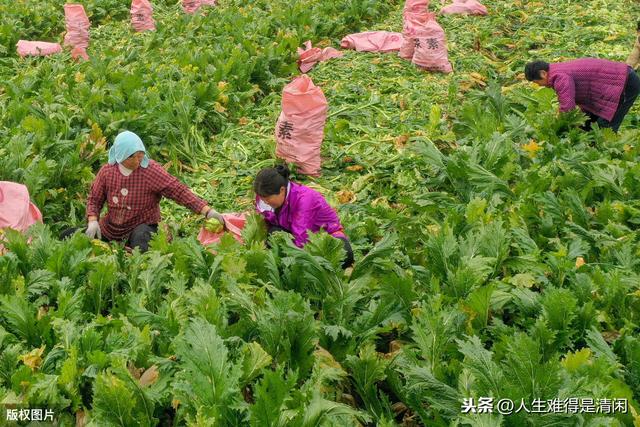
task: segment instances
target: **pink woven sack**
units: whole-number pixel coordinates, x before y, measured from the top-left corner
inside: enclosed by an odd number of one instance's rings
[[[30,201],[29,193],[27,187],[21,184],[5,181],[0,181],[0,229],[9,228],[24,232],[32,225],[38,222],[42,222],[42,215],[38,208]]]
[[[442,14],[459,14],[482,15],[487,15],[488,13],[487,8],[477,0],[453,0],[453,3],[442,8],[441,11]]]
[[[427,12],[429,5],[429,0],[406,0],[403,10],[403,13],[411,12],[414,13],[422,13]]]
[[[413,58],[415,47],[415,37],[419,29],[429,21],[435,19],[435,15],[426,11],[414,12],[409,11],[403,14],[403,38],[401,46],[399,50],[399,56],[404,59],[410,60]]]
[[[246,213],[226,213],[222,215],[225,221],[226,230],[219,233],[214,233],[207,230],[203,227],[200,230],[197,238],[200,243],[205,246],[211,245],[219,242],[225,232],[231,233],[232,236],[243,245],[243,241],[241,233],[246,223]]]
[[[402,45],[403,39],[402,34],[400,33],[384,31],[371,31],[369,32],[358,33],[345,36],[341,41],[341,47],[344,49],[354,49],[361,52],[385,52],[398,51]]]
[[[199,9],[202,4],[202,0],[182,0],[182,7],[185,13],[192,14],[193,14]]]
[[[429,71],[436,71],[446,73],[452,72],[452,67],[448,59],[448,55],[445,32],[439,24],[434,19],[429,21],[419,29],[414,39],[415,47],[415,51],[411,62],[422,68]]]
[[[282,99],[282,111],[277,122],[275,132],[277,145],[275,153],[278,157],[296,165],[299,173],[315,176],[320,176],[321,159],[320,155],[321,147],[324,136],[324,128],[327,116],[328,104],[323,92],[319,87],[315,86],[311,79],[305,73],[295,79],[284,88]]]
[[[69,3],[64,5],[65,16],[66,32],[64,39],[64,45],[72,48],[72,58],[82,57],[84,59],[88,59],[88,56],[86,52],[89,42],[89,34],[90,22],[85,12],[84,7],[80,4],[73,4]]]
[[[204,6],[217,6],[217,0],[201,0],[201,5]]]
[[[334,58],[342,57],[344,54],[333,48],[329,47],[322,49],[312,47],[311,41],[307,41],[304,48],[298,48],[298,53],[299,57],[298,62],[299,68],[301,72],[305,73],[309,71],[314,67],[316,63],[328,60]]]
[[[149,0],[132,0],[130,11],[132,28],[137,32],[152,31],[156,29],[154,20],[152,16],[153,14],[153,7]]]
[[[29,56],[46,56],[58,53],[62,51],[61,45],[58,43],[54,43],[38,41],[33,41],[19,40],[16,46],[18,55],[22,57]]]

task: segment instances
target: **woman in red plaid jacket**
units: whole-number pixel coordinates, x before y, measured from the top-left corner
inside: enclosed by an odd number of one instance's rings
[[[589,117],[583,128],[587,131],[591,129],[592,124],[597,122],[600,128],[610,128],[616,132],[640,93],[640,79],[631,67],[623,63],[594,58],[582,58],[574,60],[549,64],[543,61],[534,61],[525,65],[525,76],[527,80],[532,81],[539,85],[553,88],[557,95],[560,107],[560,112],[568,112],[578,107]]]
[[[157,231],[158,224],[161,219],[159,203],[162,197],[167,197],[188,208],[209,218],[215,218],[224,224],[223,217],[175,177],[170,174],[158,163],[148,158],[142,141],[134,132],[126,131],[119,134],[110,150],[108,163],[101,168],[92,184],[86,211],[88,224],[85,234],[91,238],[96,238],[108,241],[125,241],[132,249],[137,247],[143,252],[147,250],[153,233]],[[69,229],[63,233],[62,238],[67,237],[79,229]],[[102,217],[100,214],[105,203],[108,211]]]

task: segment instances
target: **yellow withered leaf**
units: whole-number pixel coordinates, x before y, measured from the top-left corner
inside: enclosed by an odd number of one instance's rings
[[[345,204],[352,203],[356,200],[356,197],[354,192],[349,190],[342,190],[337,192],[337,196],[338,200],[341,204]]]
[[[476,72],[473,72],[469,74],[474,80],[486,81],[486,78],[480,74]]]
[[[219,102],[215,102],[214,105],[214,110],[219,113],[222,113],[226,112],[226,108],[222,106]]]
[[[143,387],[152,385],[158,380],[159,376],[159,372],[156,365],[153,365],[145,371],[141,376],[139,380],[139,384]]]
[[[395,138],[394,143],[395,147],[399,150],[405,148],[410,137],[411,136],[407,134],[403,134]]]
[[[530,158],[535,158],[537,154],[537,153],[542,147],[536,141],[532,139],[529,143],[523,145],[522,147]]]
[[[339,362],[337,362],[331,353],[322,347],[318,346],[316,350],[314,351],[314,355],[319,363],[321,367],[328,367],[340,370],[344,370],[343,369]]]
[[[19,359],[28,367],[33,371],[35,371],[39,368],[42,363],[42,356],[45,350],[45,346],[35,349],[25,354],[19,356]]]
[[[75,426],[78,427],[82,427],[86,426],[87,422],[87,417],[85,412],[79,409],[76,413],[76,422]]]

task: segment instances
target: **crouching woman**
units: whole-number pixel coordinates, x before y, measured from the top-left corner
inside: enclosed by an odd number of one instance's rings
[[[197,213],[204,215],[208,218],[215,218],[224,224],[223,217],[177,179],[171,175],[158,163],[148,158],[142,140],[133,132],[126,131],[119,134],[109,152],[108,164],[102,167],[93,182],[87,202],[87,219],[88,223],[85,234],[91,238],[96,238],[108,241],[124,241],[132,248],[138,248],[143,252],[147,250],[153,234],[157,231],[160,220],[160,199],[167,197]],[[65,238],[79,230],[74,228],[64,231],[61,237]],[[108,212],[100,218],[101,210],[106,202]]]
[[[265,168],[258,173],[254,182],[254,190],[256,194],[256,209],[266,220],[269,234],[278,231],[284,231],[293,235],[295,246],[302,247],[307,243],[309,233],[316,233],[322,230],[343,242],[346,257],[343,263],[343,269],[351,266],[354,261],[353,251],[336,212],[329,205],[322,195],[313,189],[289,180],[290,173],[287,167],[281,164],[274,168]]]

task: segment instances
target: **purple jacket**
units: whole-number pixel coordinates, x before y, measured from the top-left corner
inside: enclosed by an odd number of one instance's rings
[[[294,237],[294,243],[301,248],[308,240],[308,230],[314,233],[323,230],[335,237],[346,237],[337,214],[328,204],[320,193],[310,188],[290,181],[284,204],[276,212],[256,196],[256,210],[262,214],[268,224],[277,225],[291,232]]]
[[[611,121],[619,105],[620,100],[627,78],[628,66],[624,63],[592,58],[584,58],[571,61],[549,64],[548,85],[556,91],[560,105],[560,112],[567,112],[578,106],[584,111],[594,114],[606,120]]]

